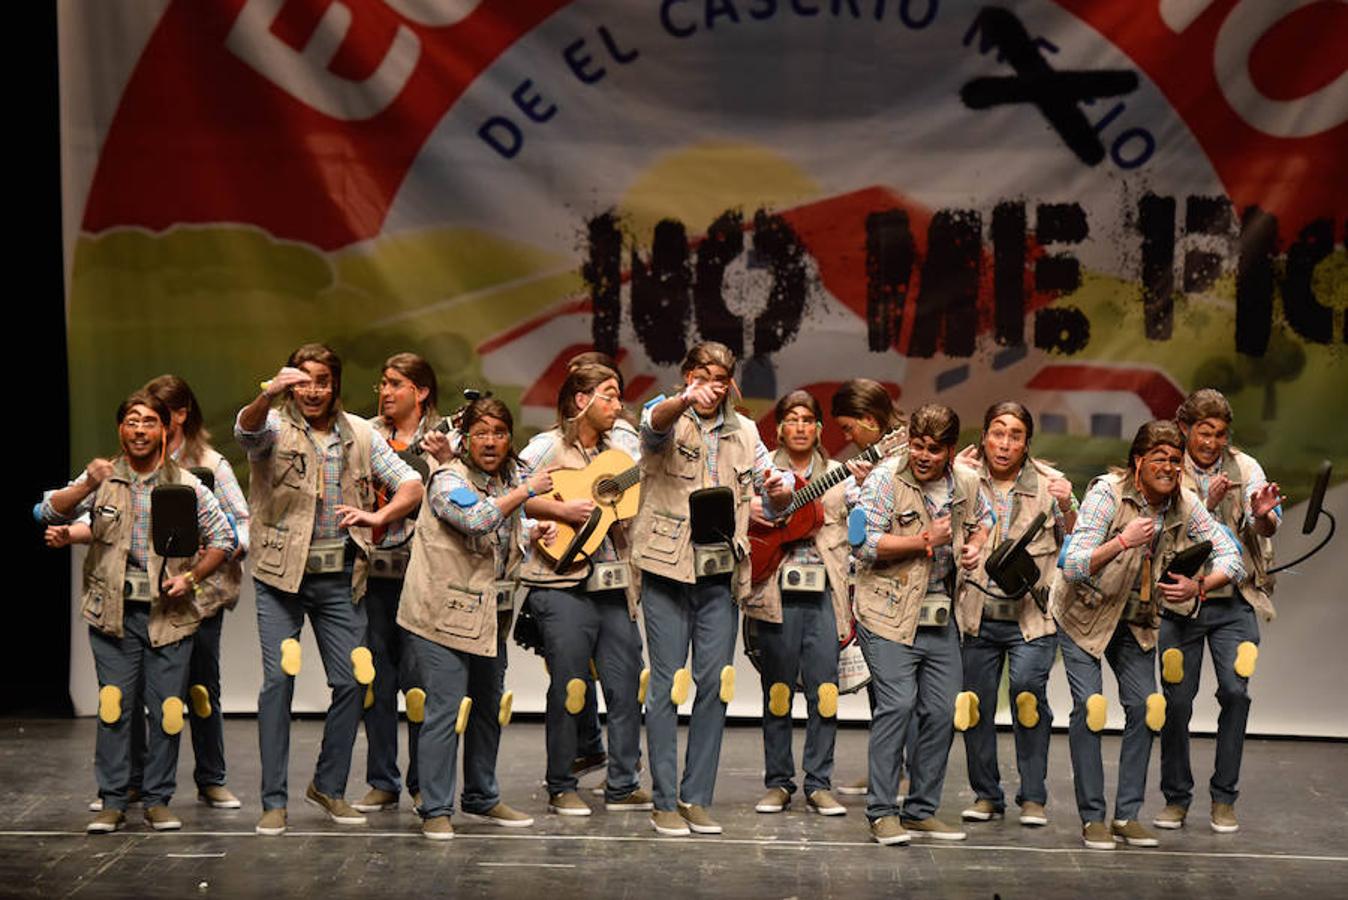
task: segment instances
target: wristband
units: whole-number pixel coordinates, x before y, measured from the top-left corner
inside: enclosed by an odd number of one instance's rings
[[[925,530],[920,533],[920,536],[924,542],[925,553],[927,557],[932,558],[934,554],[930,532]]]
[[[531,499],[537,496],[537,492],[526,481],[525,485],[527,492],[527,499]]]
[[[1206,598],[1205,577],[1201,576],[1197,579],[1198,597],[1200,604],[1206,602]]]
[[[1116,538],[1119,544],[1122,549],[1121,552],[1130,549],[1128,544],[1124,540],[1122,533],[1116,536]]]

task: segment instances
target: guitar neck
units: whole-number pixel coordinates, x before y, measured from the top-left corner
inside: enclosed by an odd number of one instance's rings
[[[820,498],[830,489],[846,480],[852,474],[846,466],[839,466],[812,480],[804,487],[796,491],[787,512],[792,512]],[[860,462],[876,462],[879,458],[878,446],[874,445],[851,459]]]
[[[637,484],[641,479],[641,470],[639,465],[635,465],[613,476],[611,480],[615,486],[616,491],[620,493]]]

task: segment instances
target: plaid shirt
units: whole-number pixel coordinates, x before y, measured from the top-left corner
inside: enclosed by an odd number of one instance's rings
[[[866,534],[864,541],[853,553],[862,564],[873,565],[878,561],[878,544],[882,536],[890,533],[895,511],[896,497],[895,481],[899,472],[896,464],[886,465],[882,463],[874,468],[863,483],[857,505],[864,510]],[[953,542],[933,548],[928,584],[929,592],[946,593],[945,581],[954,567]],[[944,501],[938,506],[923,491],[923,498],[929,517],[933,519],[950,514],[954,488],[953,477],[947,472],[945,476],[947,489]],[[966,523],[991,527],[994,521],[993,510],[981,490],[973,498],[974,508],[972,516],[966,519]]]
[[[246,555],[250,545],[250,512],[240,485],[229,461],[222,456],[214,469],[215,480],[213,492],[228,522],[233,528],[239,546]],[[182,465],[189,465],[180,460],[182,444],[173,453],[171,457]]]
[[[1197,493],[1206,505],[1212,479],[1222,472],[1223,460],[1219,458],[1210,469],[1202,469],[1196,461],[1186,453],[1184,460],[1185,468],[1197,484]],[[1249,480],[1244,486],[1244,495],[1241,512],[1246,520],[1253,518],[1251,504],[1253,495],[1268,483],[1266,475],[1260,464],[1250,456],[1251,467]],[[1282,509],[1280,504],[1273,509],[1277,518],[1281,523]]]
[[[383,535],[377,546],[381,549],[389,549],[403,546],[410,540],[414,531],[417,512],[415,508],[410,514],[389,523],[385,526]],[[410,449],[420,452],[420,443],[430,429],[431,417],[423,415],[411,440],[408,445]],[[377,434],[383,436],[387,440],[389,436],[389,427],[382,416],[374,416],[367,420]],[[451,438],[451,452],[458,453],[457,431],[451,430],[447,436]]]
[[[131,497],[131,528],[128,552],[128,565],[135,569],[145,570],[149,559],[151,499],[152,490],[159,484],[160,468],[145,475],[133,473],[129,486]],[[195,486],[198,526],[204,547],[220,549],[228,555],[237,547],[234,532],[215,497],[198,482]],[[94,490],[66,516],[62,516],[51,505],[49,492],[44,498],[40,514],[45,524],[68,523],[80,518],[95,515],[94,508],[98,492]],[[87,483],[87,474],[82,473],[67,486]]]
[[[816,546],[813,535],[785,546],[783,564],[804,565],[822,565],[824,561]],[[780,450],[773,457],[773,461],[779,468],[794,473],[787,455]],[[817,454],[812,456],[810,464],[802,476],[807,482],[815,476],[815,462],[821,459]]]
[[[340,478],[344,462],[343,433],[346,427],[340,411],[334,418],[334,427],[325,434],[315,434],[306,420],[303,427],[321,462],[317,506],[312,535],[315,540],[333,539],[344,535],[338,524],[337,506],[342,504]],[[391,495],[408,479],[421,479],[391,448],[383,436],[376,431],[371,436],[371,473],[375,482]],[[251,460],[256,460],[269,454],[280,431],[280,413],[273,409],[268,411],[263,428],[255,432],[245,431],[236,419],[235,436]]]
[[[1076,524],[1065,551],[1062,568],[1068,582],[1085,582],[1091,578],[1090,565],[1092,553],[1105,542],[1118,509],[1118,503],[1109,482],[1102,478],[1094,481],[1088,489],[1081,505]],[[1225,529],[1221,527],[1201,503],[1193,503],[1185,534],[1195,543],[1207,540],[1212,542],[1213,550],[1210,560],[1212,571],[1226,574],[1233,585],[1245,580],[1245,573],[1237,546]],[[1144,506],[1142,515],[1150,515],[1155,525],[1157,537],[1161,534],[1164,514],[1169,507],[1169,502],[1154,510],[1148,505]]]
[[[552,430],[536,434],[520,453],[520,480],[525,480],[541,468],[546,468],[561,445],[560,436]],[[640,462],[641,442],[636,431],[624,420],[619,419],[609,432],[604,435],[594,450],[578,447],[587,460],[591,460],[600,453],[609,448],[621,450],[632,458],[634,463]],[[592,562],[609,562],[618,561],[620,557],[614,545],[611,531],[591,557]]]
[[[429,494],[430,507],[435,516],[463,534],[471,536],[492,535],[495,553],[496,579],[506,578],[505,569],[508,563],[513,519],[521,515],[522,506],[509,516],[503,515],[496,501],[516,487],[520,481],[493,476],[487,481],[488,497],[483,500],[479,488],[453,469],[441,468],[432,473]],[[450,497],[458,489],[466,489],[479,497],[472,506],[461,506]]]

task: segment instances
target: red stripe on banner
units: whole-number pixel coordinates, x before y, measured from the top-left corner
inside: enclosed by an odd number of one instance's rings
[[[433,28],[404,19],[379,0],[342,0],[341,4],[311,0],[225,0],[219,3],[173,0],[153,33],[127,86],[103,147],[81,226],[92,233],[121,224],[160,230],[179,223],[235,221],[258,225],[275,236],[305,241],[330,250],[377,234],[401,183],[429,135],[470,83],[516,40],[571,0],[487,0],[458,24]],[[228,46],[232,31],[250,9],[271,25],[236,34],[236,41],[262,49],[269,62],[290,61],[305,84],[326,86],[329,104],[370,102],[377,93],[360,84],[386,64],[392,71],[415,55],[415,63],[383,108],[366,118],[344,120],[298,98],[293,83],[289,90],[250,64]],[[340,41],[325,67],[305,61],[299,51],[329,40]],[[345,31],[330,36],[318,23],[338,23],[349,17]],[[341,86],[355,85],[347,97]]]
[[[1094,365],[1046,365],[1025,385],[1029,389],[1063,391],[1113,391],[1133,393],[1145,403],[1156,419],[1170,419],[1184,399],[1184,394],[1170,378],[1153,369],[1131,368],[1117,368]]]
[[[564,316],[592,311],[591,300],[587,297],[566,300],[543,313],[487,340],[477,346],[476,351],[480,356],[484,356]],[[593,349],[587,346],[583,349]]]

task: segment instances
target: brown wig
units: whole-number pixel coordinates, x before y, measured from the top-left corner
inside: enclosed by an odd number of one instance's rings
[[[606,381],[613,380],[618,382],[621,396],[621,379],[613,369],[599,364],[582,364],[570,368],[558,394],[556,409],[557,413],[556,427],[560,428],[565,442],[572,443],[576,440],[577,423],[583,412],[582,408],[577,406],[575,399],[576,393],[591,393]]]
[[[288,359],[286,365],[290,367],[299,368],[302,363],[313,362],[326,366],[331,371],[333,382],[333,398],[334,408],[340,403],[341,395],[341,380],[342,366],[341,359],[335,351],[324,343],[307,343],[294,350]]]
[[[210,448],[210,434],[204,427],[203,415],[197,399],[187,382],[180,377],[172,374],[164,374],[153,379],[145,385],[144,390],[162,401],[171,412],[185,410],[187,414],[182,426],[183,440],[180,457],[184,465],[190,466],[201,463],[206,450]],[[169,428],[169,421],[164,424]]]
[[[822,444],[822,433],[823,419],[821,406],[815,396],[804,390],[795,390],[780,398],[773,409],[774,421],[777,426],[778,445],[781,446],[784,432],[783,421],[789,412],[796,407],[802,407],[811,411],[818,423],[816,430],[815,445],[814,450],[825,459],[829,458]]]
[[[1209,388],[1204,388],[1191,393],[1178,408],[1175,415],[1176,421],[1186,427],[1191,427],[1204,419],[1213,418],[1221,420],[1230,425],[1233,419],[1232,409],[1226,397],[1219,391]]]
[[[459,429],[461,438],[459,456],[464,463],[471,467],[475,467],[470,455],[470,440],[469,435],[473,425],[487,417],[496,418],[504,423],[508,432],[511,436],[511,443],[506,460],[499,473],[504,479],[509,480],[513,477],[514,469],[519,460],[513,445],[513,416],[505,403],[496,397],[482,397],[471,402],[465,407]]]
[[[831,400],[830,415],[835,418],[842,416],[858,419],[869,417],[874,418],[883,434],[903,426],[903,416],[886,389],[876,381],[866,378],[854,378],[843,383],[835,392]]]
[[[429,391],[425,401],[419,404],[419,410],[422,417],[437,410],[438,400],[438,384],[435,372],[427,360],[418,354],[411,352],[401,352],[391,356],[385,361],[381,371],[392,369],[407,378],[415,387]]]
[[[936,440],[940,444],[947,447],[954,447],[958,441],[960,429],[960,420],[955,410],[941,404],[928,403],[915,410],[909,420],[908,435],[910,441],[917,437],[925,437]]]

